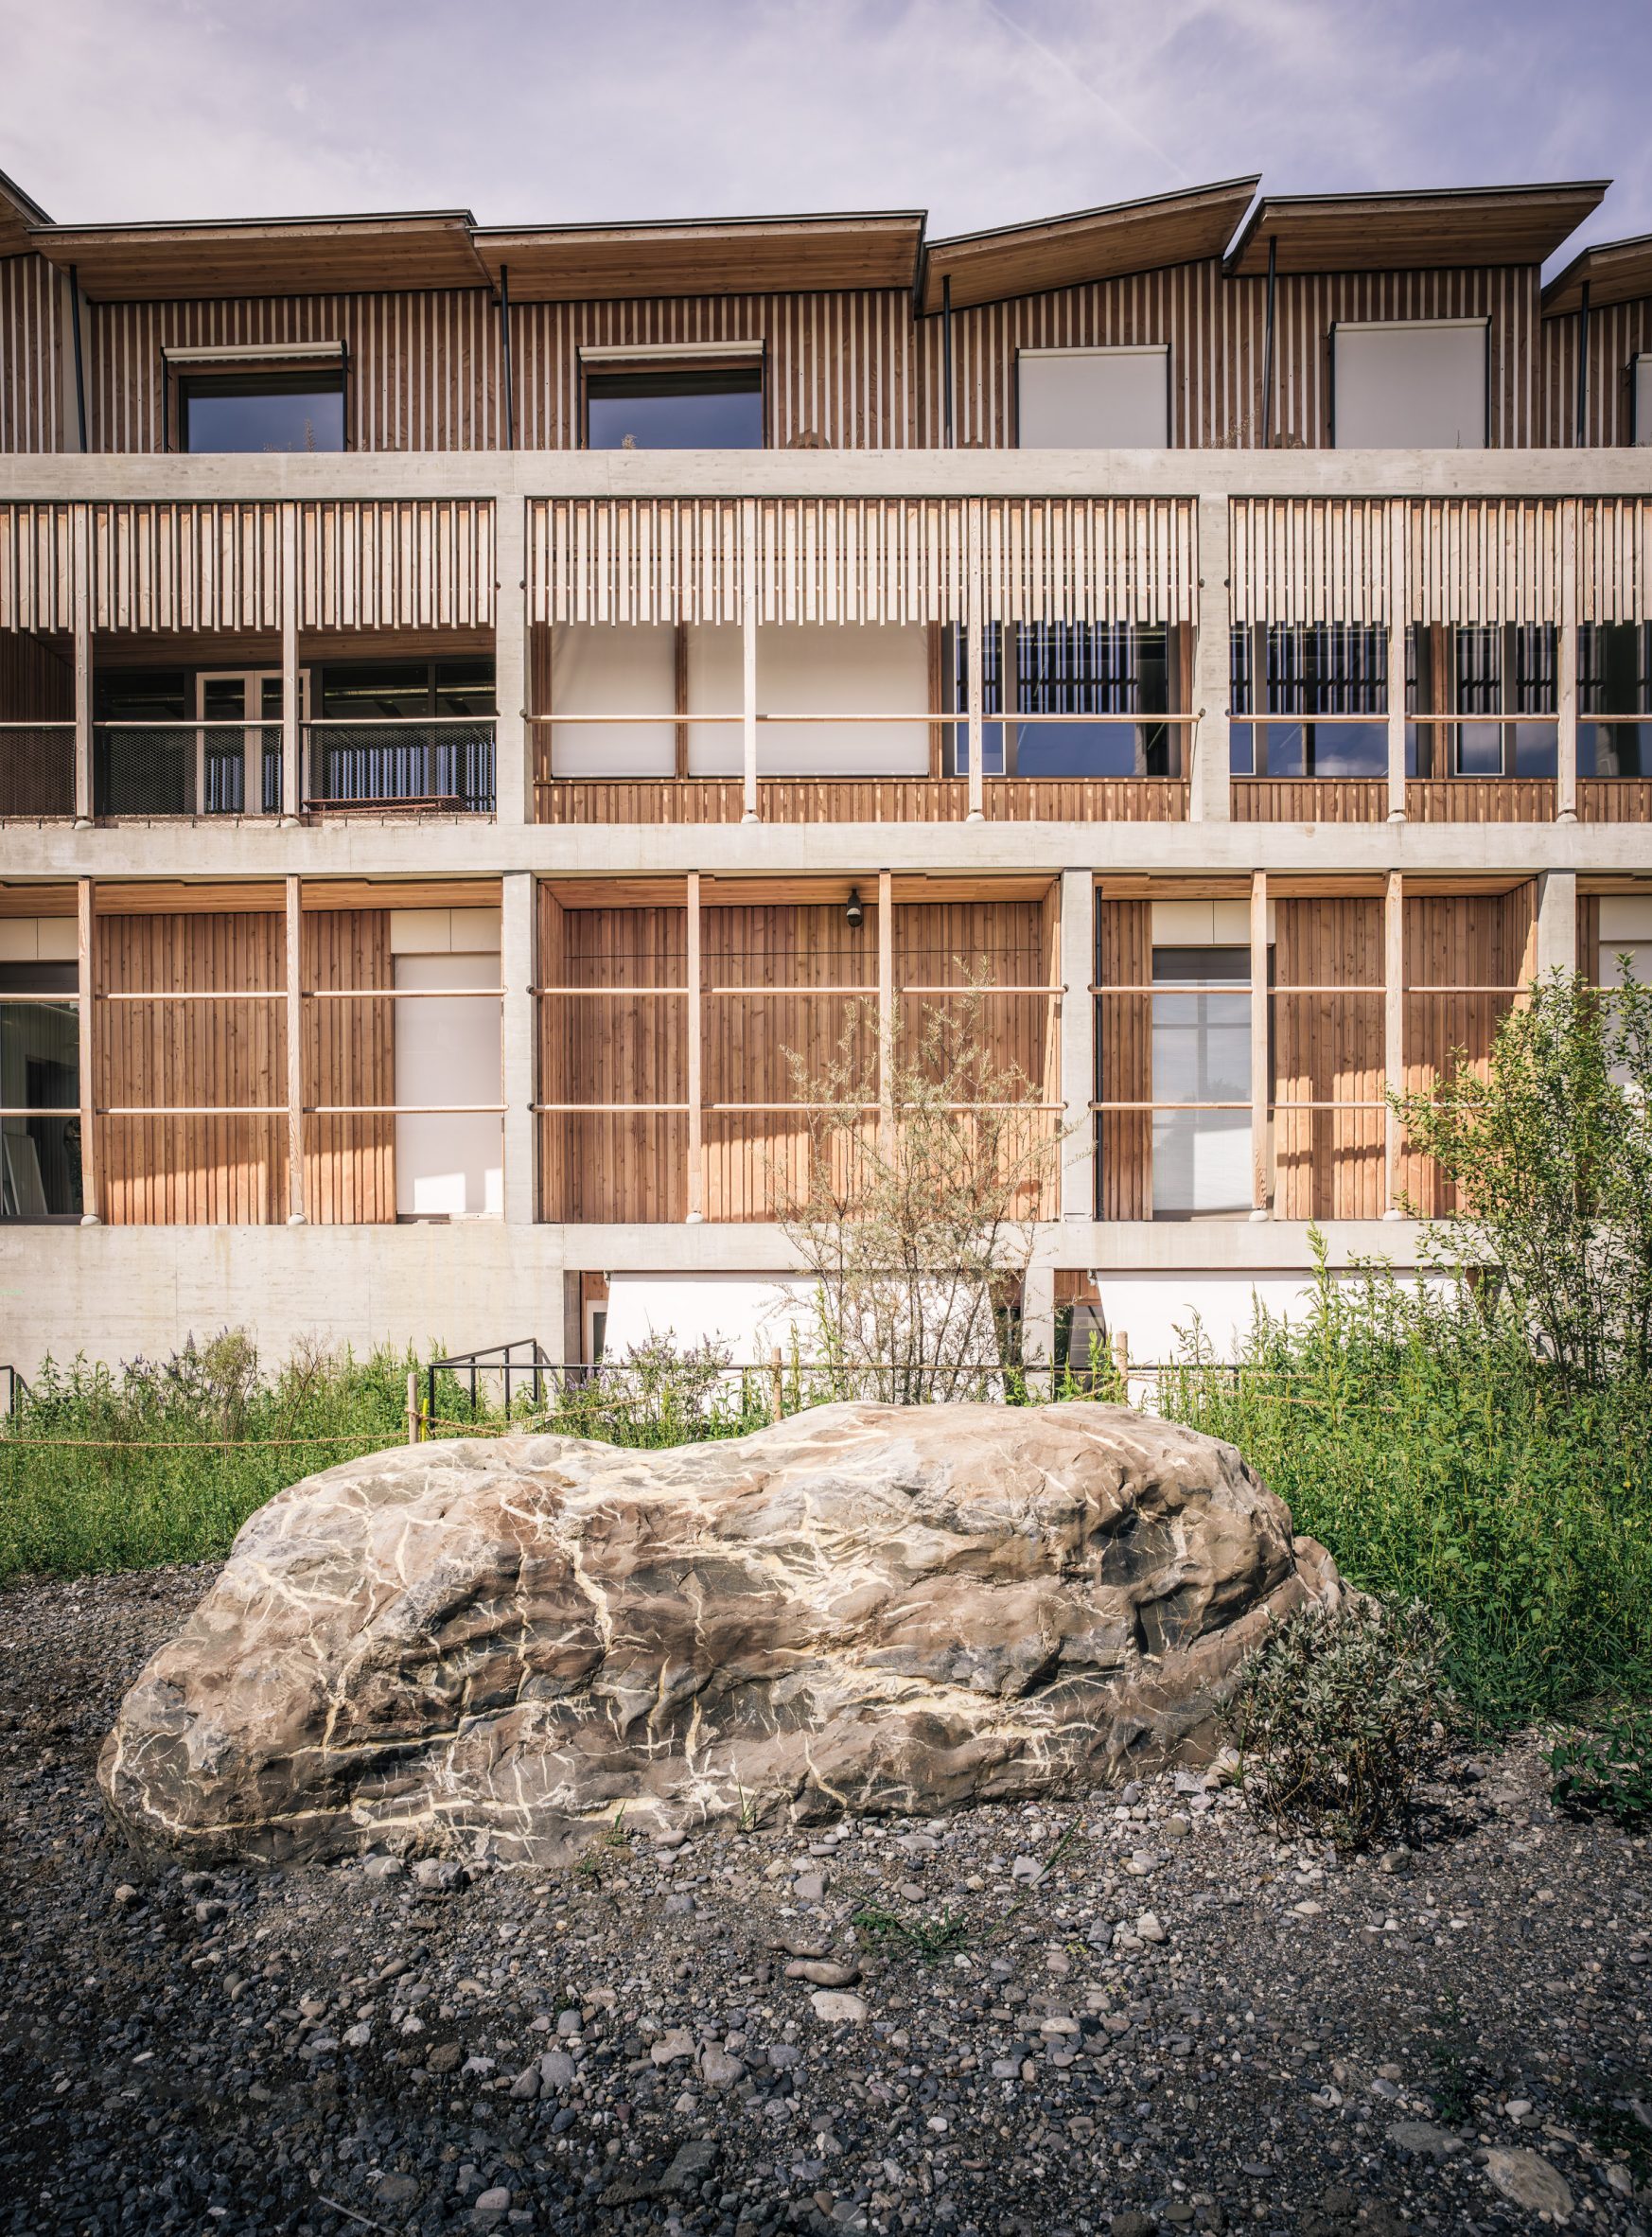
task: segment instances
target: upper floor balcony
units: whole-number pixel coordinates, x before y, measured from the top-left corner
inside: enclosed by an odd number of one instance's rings
[[[747,461],[709,456],[502,465],[488,477],[448,463],[255,460],[225,462],[33,462],[0,502],[0,817],[92,824],[203,820],[347,825],[365,818],[576,825],[1244,821],[1643,821],[1652,819],[1652,468],[1632,455],[1505,464],[1229,457],[1189,474],[1160,457],[1051,452],[1035,472],[1009,459]]]

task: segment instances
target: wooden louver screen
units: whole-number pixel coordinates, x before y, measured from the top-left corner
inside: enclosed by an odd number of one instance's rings
[[[102,631],[147,632],[202,629],[268,631],[280,626],[281,538],[278,508],[274,503],[107,502],[91,506],[94,626]]]
[[[0,503],[0,629],[34,631],[46,634],[68,631],[73,626],[72,538],[69,508],[65,503]]]
[[[911,625],[967,618],[971,501],[902,499],[673,500],[540,500],[530,508],[529,562],[533,618],[539,623],[732,623],[741,620],[748,566],[760,622]],[[1197,575],[1191,503],[1186,501],[978,500],[984,611],[993,619],[1187,621],[1195,611]]]
[[[493,505],[488,500],[308,502],[299,506],[300,627],[313,630],[487,627],[496,618],[496,577]]]
[[[1641,622],[1652,617],[1652,502],[1634,499],[1582,501],[1578,505],[1578,619],[1590,623]]]
[[[1559,619],[1560,507],[1553,502],[1488,499],[1413,500],[1238,499],[1231,505],[1232,610],[1235,622],[1384,624],[1396,607],[1394,540],[1397,527],[1405,553],[1402,619],[1421,624],[1553,623]]]

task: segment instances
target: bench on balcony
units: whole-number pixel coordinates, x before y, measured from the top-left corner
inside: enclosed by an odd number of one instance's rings
[[[304,803],[306,813],[335,815],[358,814],[378,817],[389,814],[448,813],[463,814],[471,812],[466,798],[459,792],[413,796],[355,797],[340,796],[319,796],[307,798]]]

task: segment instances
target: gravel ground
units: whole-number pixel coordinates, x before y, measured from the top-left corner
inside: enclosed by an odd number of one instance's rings
[[[121,1688],[211,1578],[192,1568],[0,1594],[0,2228],[15,2231],[643,2231],[754,2237],[775,2230],[943,2230],[953,2237],[1241,2228],[1318,2237],[1361,2231],[1652,2228],[1652,1842],[1555,1817],[1529,1745],[1462,1763],[1416,1850],[1351,1864],[1261,1836],[1231,1797],[1186,1774],[1041,1808],[991,1807],[952,1821],[850,1823],[833,1839],[724,1833],[664,1852],[618,1831],[577,1872],[551,1876],[384,1857],[311,1872],[146,1871],[103,1829],[92,1772]]]

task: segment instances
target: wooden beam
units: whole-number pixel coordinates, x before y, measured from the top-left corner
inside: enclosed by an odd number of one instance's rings
[[[74,656],[75,754],[75,818],[78,825],[90,826],[94,817],[93,744],[92,583],[90,508],[83,502],[73,506],[72,539],[72,585]]]
[[[1557,785],[1556,796],[1556,821],[1577,821],[1577,669],[1578,627],[1577,502],[1570,499],[1560,504],[1560,568],[1558,625],[1556,633]]]
[[[687,1088],[688,1120],[687,1222],[698,1223],[704,1220],[704,1177],[702,1050],[703,983],[700,873],[690,872],[687,877]]]
[[[894,1141],[893,1069],[894,1066],[894,905],[892,873],[887,868],[878,872],[877,918],[878,961],[878,1007],[879,1153],[886,1165],[893,1154]]]
[[[757,541],[755,502],[748,499],[742,504],[742,716],[744,799],[743,823],[756,823],[759,819],[757,741]]]
[[[301,878],[291,873],[285,879],[285,929],[287,1104],[289,1170],[289,1226],[307,1224],[304,1143],[303,1055],[304,1033]]]
[[[295,502],[286,501],[281,507],[282,586],[281,596],[282,756],[281,819],[289,825],[297,825],[302,796],[303,714],[299,656],[299,559],[298,509]],[[260,769],[259,807],[262,801]]]
[[[969,804],[967,821],[984,820],[983,742],[982,704],[983,687],[982,511],[980,499],[970,499],[967,511],[966,563],[968,766]]]
[[[689,728],[685,718],[689,710],[689,634],[687,625],[679,622],[674,625],[674,707],[677,717],[674,732],[674,774],[679,781],[689,776]]]
[[[1259,870],[1253,873],[1250,896],[1251,1043],[1251,1108],[1253,1219],[1268,1217],[1271,1171],[1268,1151],[1270,1017],[1267,873]]]
[[[77,884],[77,963],[79,1129],[81,1140],[82,1224],[100,1224],[95,1081],[95,895],[93,880],[81,877]]]
[[[1387,657],[1387,819],[1392,823],[1406,820],[1406,647],[1409,601],[1410,504],[1402,501],[1390,505],[1388,520],[1389,617]]]
[[[1397,870],[1388,874],[1384,902],[1384,1067],[1386,1088],[1391,1095],[1404,1091],[1404,951],[1403,878]],[[1400,1149],[1400,1121],[1391,1106],[1386,1112],[1384,1155],[1384,1218],[1397,1219],[1400,1216],[1397,1201]]]

